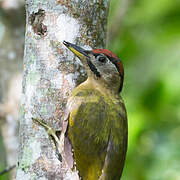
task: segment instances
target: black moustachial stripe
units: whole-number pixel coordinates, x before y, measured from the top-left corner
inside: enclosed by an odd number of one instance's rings
[[[101,77],[101,74],[100,73],[95,66],[90,60],[87,60],[88,65],[91,70],[97,77]]]

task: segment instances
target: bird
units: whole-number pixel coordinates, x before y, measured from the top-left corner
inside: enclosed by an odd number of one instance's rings
[[[73,150],[73,158],[81,180],[118,180],[121,178],[125,162],[128,139],[128,131],[127,114],[124,102],[120,94],[122,92],[124,77],[124,70],[122,62],[114,53],[106,49],[100,49],[86,50],[79,46],[63,40],[63,44],[79,58],[88,76],[86,80],[75,88],[69,98],[68,98],[66,110],[67,118],[66,138],[68,138]]]

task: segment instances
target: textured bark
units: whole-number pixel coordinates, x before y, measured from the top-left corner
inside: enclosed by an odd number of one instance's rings
[[[86,75],[84,70],[78,59],[68,50],[64,46],[61,41],[65,40],[83,46],[86,48],[101,48],[105,46],[108,9],[109,4],[108,0],[71,0],[44,0],[42,1],[38,0],[34,1],[30,0],[26,0],[26,28],[24,66],[23,89],[21,111],[21,116],[19,136],[20,140],[19,155],[19,159],[17,165],[17,179],[69,179],[73,179],[72,174],[70,174],[68,168],[63,165],[58,157],[55,147],[44,128],[33,122],[31,118],[37,118],[42,120],[55,129],[60,129],[67,100],[67,99],[76,85],[83,81],[85,79]]]

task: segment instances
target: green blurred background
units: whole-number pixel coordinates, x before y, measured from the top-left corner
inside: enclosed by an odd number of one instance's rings
[[[125,100],[128,113],[129,129],[129,138],[127,158],[123,175],[122,180],[180,180],[180,0],[111,0],[108,30],[108,49],[112,50],[120,57],[124,64],[125,72],[125,81],[122,95]],[[4,14],[3,8],[0,9],[1,18],[0,21],[8,27],[8,33],[12,27],[18,29],[21,25],[21,36],[24,35],[24,23],[25,19],[24,14],[23,4],[20,5],[21,13],[17,10],[18,14],[17,17],[19,24],[14,23],[14,14],[8,12]],[[3,169],[6,165],[3,153],[2,139],[0,138],[1,153],[0,158],[0,168]],[[11,40],[16,37],[15,43],[19,39],[19,35],[12,35]],[[0,180],[7,179],[7,176],[0,176]],[[22,46],[19,55],[22,58],[23,47]],[[1,36],[3,31],[3,26],[0,26]],[[1,47],[7,43],[2,41],[0,47]],[[12,55],[11,53],[10,60],[6,62],[12,63],[11,59]],[[23,63],[17,57],[18,62]],[[7,16],[10,20],[8,23]],[[10,37],[7,33],[6,37]],[[21,71],[22,67],[18,69]]]
[[[111,0],[110,14],[109,19],[109,43],[108,48],[115,52],[123,60],[125,71],[125,82],[122,96],[124,97],[128,113],[129,129],[129,138],[127,159],[122,180],[180,180],[180,0],[175,0]]]

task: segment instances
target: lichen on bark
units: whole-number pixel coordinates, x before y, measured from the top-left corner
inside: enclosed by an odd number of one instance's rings
[[[36,179],[44,178],[49,179],[71,179],[72,174],[68,174],[68,170],[58,158],[54,145],[44,128],[33,122],[31,118],[37,118],[42,120],[47,124],[55,129],[60,129],[67,100],[67,99],[75,87],[87,77],[82,66],[77,58],[63,46],[62,41],[64,40],[89,48],[101,48],[105,46],[106,38],[106,31],[108,8],[108,0],[94,0],[86,1],[76,0],[72,1],[66,0],[63,1],[59,0],[55,1],[49,0],[37,1],[26,0],[26,31],[24,57],[24,67],[23,88],[23,92],[21,104],[21,113],[22,117],[20,123],[19,140],[20,138],[19,157],[17,165],[17,179],[29,179],[29,177]],[[42,12],[43,9],[43,19],[41,16],[39,23],[33,23],[39,14],[38,12]],[[46,27],[45,35],[39,32],[39,28],[43,28]],[[33,21],[29,21],[30,16],[34,18]],[[41,24],[37,28],[37,24]]]

